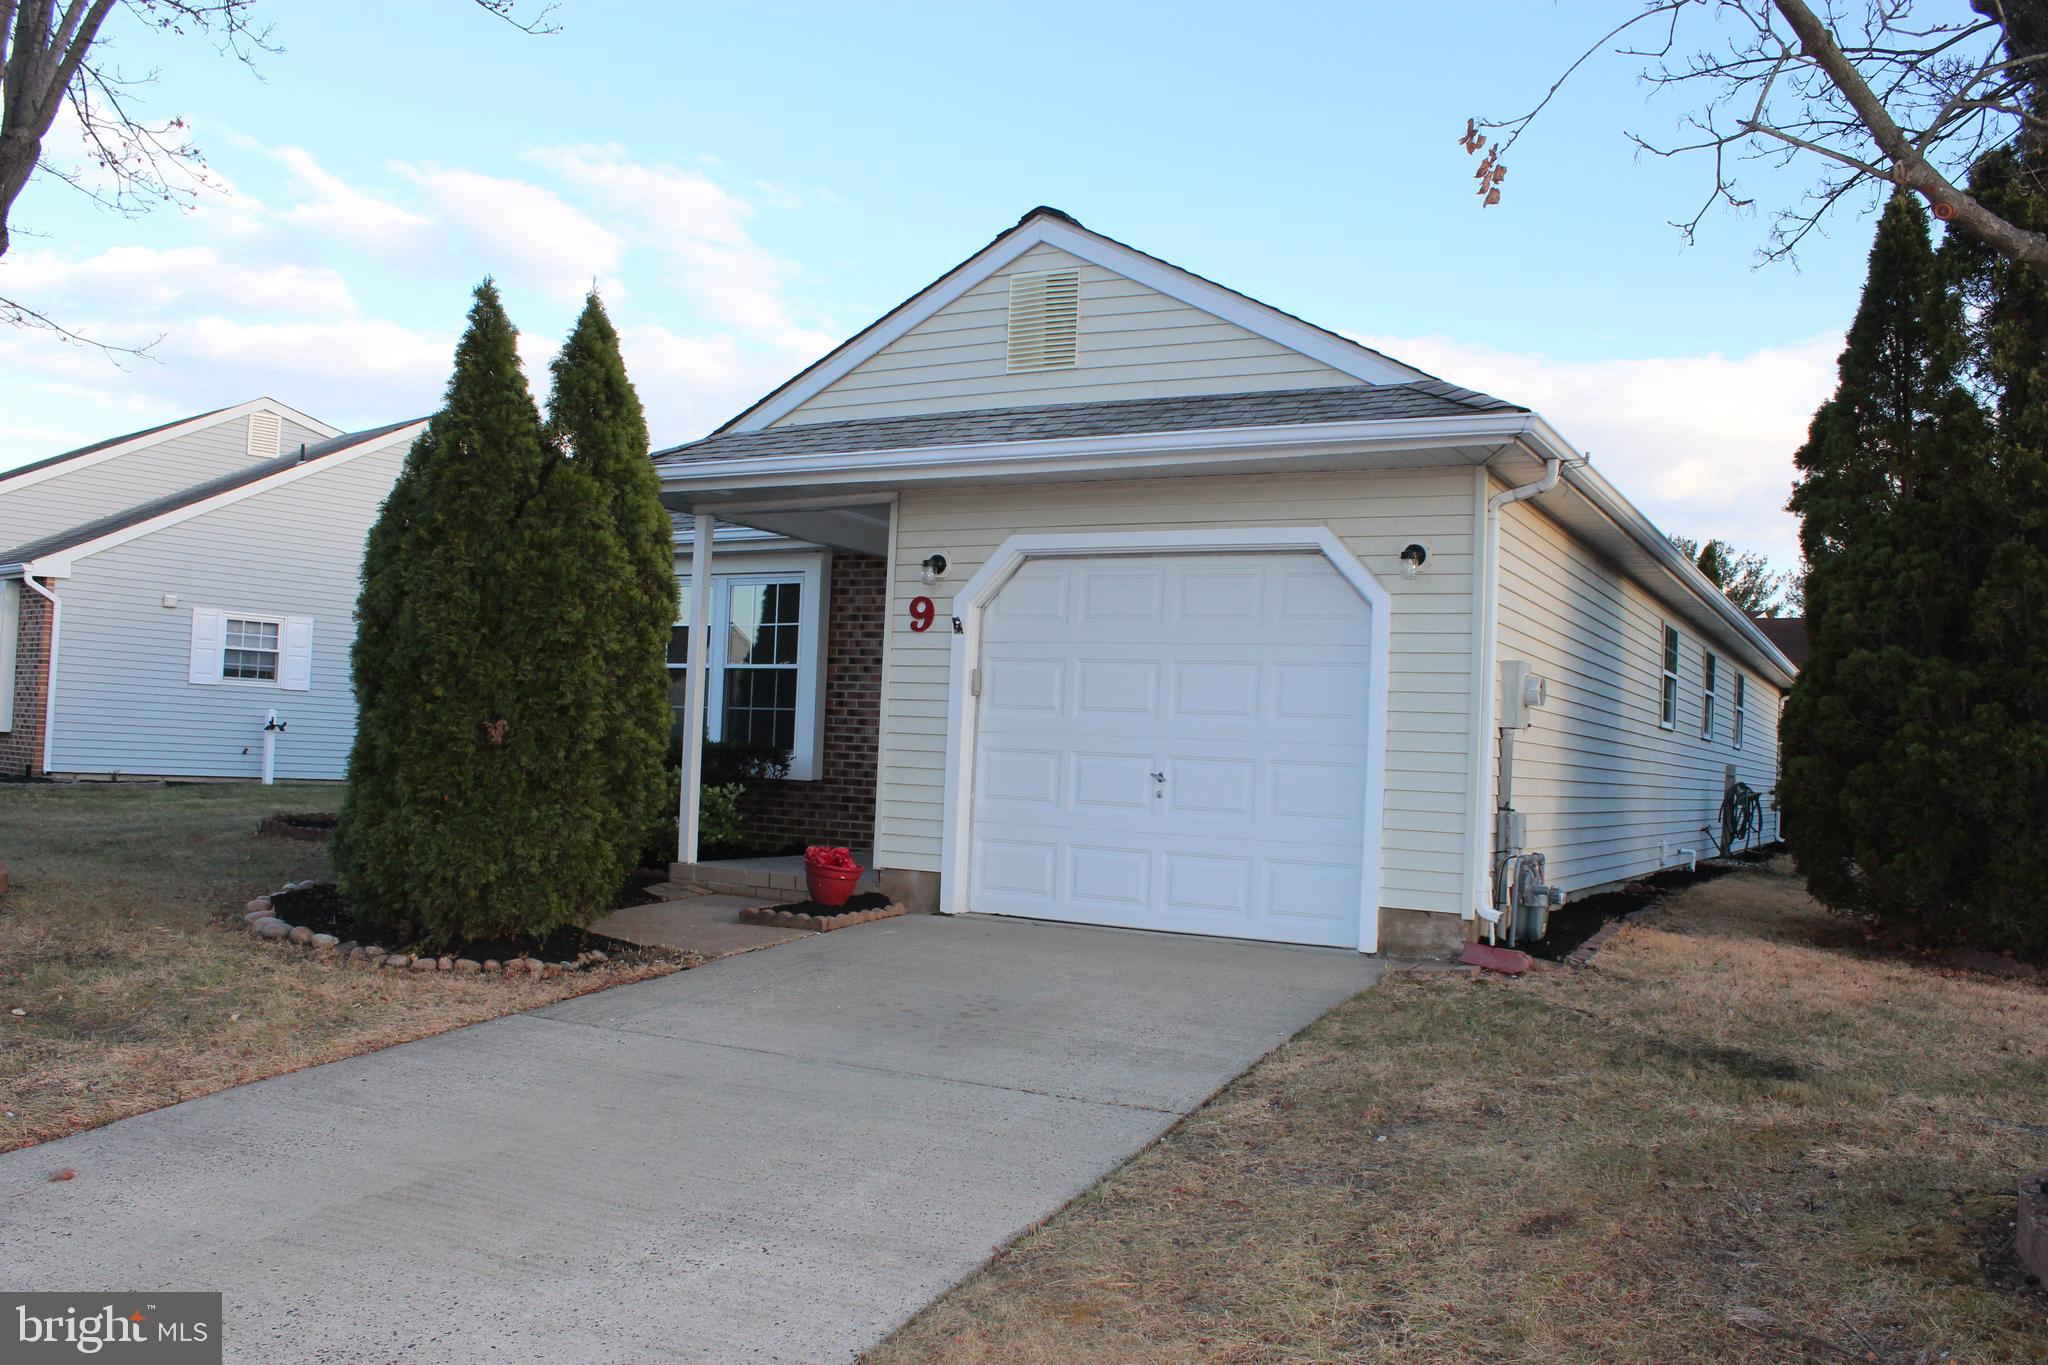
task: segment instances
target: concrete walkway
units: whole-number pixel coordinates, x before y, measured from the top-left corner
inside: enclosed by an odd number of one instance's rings
[[[207,1097],[0,1158],[0,1284],[23,1289],[217,1289],[226,1293],[225,1338],[229,1360],[426,1361],[848,1360],[977,1267],[994,1246],[1058,1208],[1296,1030],[1376,977],[1378,965],[1351,953],[1002,920],[913,916],[831,933]],[[76,1168],[73,1182],[44,1182],[58,1167]]]

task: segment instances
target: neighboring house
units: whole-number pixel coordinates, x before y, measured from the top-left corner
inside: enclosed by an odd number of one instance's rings
[[[345,435],[265,399],[47,460],[0,476],[0,774],[251,777],[259,775],[264,729],[273,713],[285,727],[276,746],[276,773],[280,778],[341,778],[356,724],[348,661],[364,539],[421,421]]]
[[[1754,616],[1754,620],[1761,631],[1796,668],[1803,668],[1810,653],[1810,638],[1804,617],[1788,617]]]
[[[1494,910],[1497,853],[1543,853],[1549,883],[1579,895],[1679,863],[1706,844],[1727,783],[1773,784],[1779,694],[1794,678],[1786,657],[1580,455],[1531,410],[1455,386],[1085,228],[1043,208],[706,438],[656,455],[671,509],[831,549],[813,577],[756,582],[741,544],[713,534],[709,582],[687,585],[699,697],[725,738],[813,737],[812,763],[832,761],[814,740],[870,702],[839,693],[843,658],[880,654],[876,758],[833,777],[873,798],[873,858],[885,889],[920,906],[1410,953],[1441,950],[1478,933]],[[1549,685],[1504,774],[1499,763],[1503,664],[1527,665]],[[840,574],[887,587],[879,624],[839,619]],[[696,862],[694,793],[686,779],[682,861]],[[1521,818],[1496,821],[1497,796]]]

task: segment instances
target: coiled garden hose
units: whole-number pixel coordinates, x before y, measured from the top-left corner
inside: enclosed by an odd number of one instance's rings
[[[1726,858],[1745,840],[1754,842],[1760,839],[1763,826],[1763,814],[1760,794],[1746,784],[1737,782],[1727,790],[1720,808],[1719,854]]]

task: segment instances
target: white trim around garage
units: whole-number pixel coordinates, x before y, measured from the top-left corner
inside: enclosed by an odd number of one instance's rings
[[[954,597],[949,675],[942,849],[941,910],[951,915],[967,911],[977,699],[974,686],[983,612],[1005,583],[1031,558],[1308,552],[1321,555],[1369,606],[1371,640],[1367,687],[1367,766],[1357,948],[1365,954],[1378,951],[1391,634],[1389,593],[1327,527],[1291,527],[1142,532],[1096,531],[1012,535],[1006,539]]]

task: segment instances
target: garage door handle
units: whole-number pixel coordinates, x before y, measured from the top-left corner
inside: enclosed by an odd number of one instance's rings
[[[1155,771],[1150,773],[1151,778],[1156,782],[1163,783],[1166,779],[1165,772]]]

